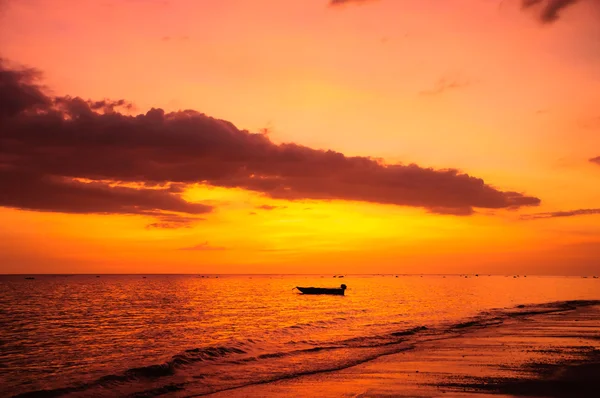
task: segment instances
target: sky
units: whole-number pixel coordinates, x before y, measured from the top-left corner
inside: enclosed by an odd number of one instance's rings
[[[252,0],[97,0],[0,0],[0,273],[467,273],[580,275],[600,273],[600,0]]]

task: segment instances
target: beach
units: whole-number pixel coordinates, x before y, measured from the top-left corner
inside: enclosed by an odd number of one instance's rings
[[[369,397],[373,396],[408,397],[452,397],[493,395],[497,397],[529,396],[548,397],[597,397],[597,378],[600,373],[600,305],[589,303],[571,303],[558,305],[545,311],[536,310],[519,312],[517,308],[514,314],[502,319],[456,325],[454,334],[443,336],[435,335],[423,336],[401,353],[383,356],[371,361],[339,371],[311,375],[212,394],[211,397],[295,396],[310,392],[310,396],[329,397]]]

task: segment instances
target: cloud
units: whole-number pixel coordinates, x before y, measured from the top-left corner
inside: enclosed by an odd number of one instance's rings
[[[521,8],[525,10],[534,9],[538,11],[538,17],[541,23],[546,24],[550,24],[556,22],[560,17],[562,12],[568,8],[577,4],[587,1],[593,4],[599,0],[519,0],[521,4]],[[330,0],[329,5],[333,7],[335,6],[339,6],[351,3],[361,4],[376,1],[374,0]]]
[[[442,78],[436,83],[435,87],[429,90],[425,90],[420,92],[421,95],[435,95],[442,94],[448,91],[453,90],[460,89],[469,86],[470,82],[463,80],[446,78]]]
[[[330,6],[338,6],[350,3],[364,3],[376,1],[377,0],[330,0],[329,3]]]
[[[540,10],[539,18],[542,23],[549,24],[558,20],[562,11],[571,6],[572,6],[585,0],[521,0],[522,9],[537,8]]]
[[[191,214],[203,214],[211,211],[213,207],[202,204],[186,202],[176,194],[171,192],[171,188],[133,188],[121,186],[116,186],[103,182],[82,182],[66,177],[44,175],[39,172],[27,172],[19,170],[0,170],[0,185],[3,189],[0,195],[0,202],[2,206],[28,210],[51,211],[67,213],[141,214],[156,216],[158,211],[177,212]]]
[[[155,217],[160,221],[146,225],[146,229],[172,229],[187,228],[191,228],[194,223],[205,220],[205,218],[194,216],[186,216],[179,214],[170,214],[162,212],[147,213],[146,215]]]
[[[48,159],[53,153],[56,157],[53,163],[60,163],[61,151],[71,151],[68,144],[53,140],[52,129],[59,126],[52,126],[49,118],[54,115],[54,121],[64,123],[65,128],[69,123],[69,114],[96,116],[114,114],[118,109],[131,110],[133,105],[123,100],[84,101],[78,98],[50,98],[37,83],[41,74],[33,69],[9,69],[4,67],[4,62],[0,59],[0,122],[3,127],[0,136],[0,206],[27,210],[87,214],[135,214],[155,217],[159,222],[147,226],[157,228],[172,228],[189,225],[200,218],[192,216],[212,212],[212,206],[185,202],[179,195],[181,187],[174,184],[166,184],[161,187],[149,186],[132,188],[103,180],[82,181],[77,178],[88,178],[85,173],[55,173],[45,169],[43,164],[26,164],[26,157],[39,155]],[[23,138],[29,134],[39,134],[39,140],[29,148],[21,147],[28,144]],[[84,134],[82,127],[80,131],[73,130],[61,139],[76,139]],[[20,136],[19,128],[31,129]],[[27,125],[37,119],[40,126]],[[105,153],[104,157],[110,162],[110,153]],[[82,158],[80,162],[83,166],[87,160]]]
[[[579,210],[562,211],[538,213],[523,215],[520,217],[522,220],[545,219],[549,218],[568,217],[586,215],[593,215],[600,214],[600,209],[577,209]]]
[[[589,161],[598,165],[600,165],[600,156],[597,157],[589,159]]]
[[[284,209],[288,207],[287,206],[283,206],[265,205],[260,205],[262,206],[257,206],[257,209],[268,210]]]
[[[477,178],[453,169],[437,170],[416,165],[390,164],[369,157],[349,156],[330,150],[319,150],[292,143],[274,144],[266,134],[253,134],[237,128],[230,122],[213,118],[192,110],[167,113],[161,109],[153,108],[144,114],[130,115],[121,109],[129,110],[126,100],[94,102],[75,97],[49,97],[37,83],[38,74],[30,70],[13,70],[2,67],[0,71],[0,168],[3,177],[0,205],[31,210],[86,213],[155,214],[163,212],[182,213],[188,216],[210,212],[211,206],[186,202],[180,195],[188,185],[199,183],[228,188],[240,188],[261,193],[271,198],[289,200],[346,200],[424,208],[435,213],[470,214],[473,208],[500,209],[539,205],[540,199],[522,193],[502,191]]]
[[[0,116],[1,120],[7,117],[14,116],[23,111],[28,110],[34,112],[39,108],[46,108],[52,103],[51,99],[42,92],[42,88],[35,83],[40,77],[40,73],[33,69],[25,69],[15,70],[5,69],[4,65],[4,61],[0,58],[0,94]]]
[[[217,251],[228,250],[224,247],[214,246],[209,245],[208,241],[199,244],[194,246],[181,248],[180,250],[195,251]]]

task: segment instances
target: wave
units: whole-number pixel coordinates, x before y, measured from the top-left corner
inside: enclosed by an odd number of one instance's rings
[[[475,320],[458,323],[451,326],[449,330],[457,330],[469,328],[482,328],[490,326],[502,324],[504,319],[500,318],[490,318],[492,319],[479,320]]]
[[[199,348],[187,350],[180,354],[173,356],[171,360],[165,363],[133,368],[127,370],[122,373],[104,376],[91,382],[70,387],[48,390],[41,390],[24,393],[14,396],[19,398],[48,397],[56,397],[67,394],[85,391],[97,387],[109,387],[115,384],[136,381],[157,379],[174,375],[179,367],[205,361],[214,361],[232,354],[245,354],[245,351],[236,347],[230,347],[216,346],[218,347]]]
[[[404,331],[396,332],[392,332],[391,335],[394,336],[404,336],[413,335],[421,331],[423,331],[429,329],[425,326],[420,326]]]
[[[347,320],[347,317],[333,317],[328,320],[319,320],[311,322],[298,323],[288,326],[282,328],[281,331],[288,331],[291,329],[298,329],[303,331],[307,329],[317,328],[321,329],[331,327],[336,324],[338,324]]]
[[[514,307],[488,311],[482,313],[472,319],[451,325],[447,330],[449,332],[457,332],[465,329],[469,330],[477,328],[484,328],[501,324],[507,320],[516,318],[549,314],[559,314],[568,311],[576,310],[579,307],[583,307],[595,305],[600,305],[600,300],[571,300],[567,301],[563,301],[538,304],[521,304]]]
[[[492,327],[514,318],[560,313],[591,305],[599,305],[600,301],[578,300],[542,304],[526,305],[488,311],[477,316],[460,322],[435,327],[419,326],[374,336],[364,336],[329,342],[303,349],[283,349],[270,352],[257,352],[258,347],[248,343],[239,343],[230,345],[190,349],[176,355],[165,363],[133,368],[118,374],[108,375],[90,382],[58,389],[32,391],[15,397],[55,397],[75,393],[86,395],[105,396],[125,395],[135,397],[152,397],[182,391],[196,395],[202,395],[311,374],[336,371],[357,365],[374,359],[414,348],[421,340],[447,338],[479,328]]]

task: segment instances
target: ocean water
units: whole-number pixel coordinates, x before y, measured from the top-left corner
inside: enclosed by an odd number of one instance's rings
[[[422,336],[455,332],[460,328],[494,322],[512,314],[561,309],[567,300],[600,300],[600,279],[575,277],[503,276],[440,276],[346,275],[343,280],[327,275],[234,275],[100,275],[37,275],[33,280],[15,276],[0,276],[0,397],[36,392],[54,396],[158,396],[194,396],[308,374],[341,369],[388,354],[408,349]],[[338,286],[343,283],[349,286],[345,296],[309,296],[299,294],[294,286]]]

